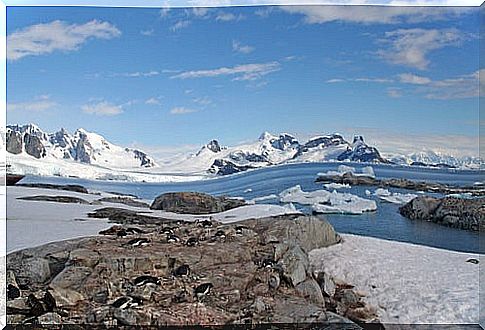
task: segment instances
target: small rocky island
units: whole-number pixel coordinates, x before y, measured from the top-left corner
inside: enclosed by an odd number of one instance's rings
[[[327,221],[310,216],[288,215],[262,218],[224,224],[206,217],[191,222],[148,215],[144,212],[126,208],[101,207],[89,215],[93,218],[109,218],[114,225],[97,236],[52,243],[11,253],[7,257],[7,319],[9,324],[84,324],[113,326],[128,325],[165,325],[291,323],[345,323],[347,329],[360,328],[357,323],[378,321],[375,309],[365,304],[350,284],[340,282],[323,272],[314,272],[307,256],[311,250],[337,244],[342,240]],[[215,197],[197,193],[174,193],[159,196],[149,208],[182,213],[197,211],[203,214],[240,207],[244,201]],[[121,198],[120,203],[130,205]]]

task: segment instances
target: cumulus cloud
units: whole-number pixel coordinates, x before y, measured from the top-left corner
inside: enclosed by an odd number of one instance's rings
[[[152,29],[148,30],[141,30],[140,33],[141,35],[148,36],[152,36],[154,34],[154,30]]]
[[[12,111],[26,111],[39,112],[47,110],[53,108],[58,104],[56,102],[52,101],[48,95],[43,95],[38,97],[31,101],[26,102],[12,103],[7,103],[7,110]]]
[[[280,6],[282,10],[290,13],[299,14],[304,16],[304,22],[308,24],[320,24],[332,22],[347,22],[363,24],[387,24],[414,23],[441,20],[457,17],[472,11],[474,9],[466,8],[447,8],[431,7],[425,8],[421,7],[373,6],[358,6],[354,5],[348,6],[326,6],[313,5],[309,6]],[[343,1],[342,4],[352,4],[352,1]],[[366,2],[359,1],[358,3],[362,4]]]
[[[238,81],[252,80],[256,80],[262,78],[270,73],[275,72],[280,70],[280,63],[276,61],[266,63],[259,63],[239,65],[232,67],[223,67],[215,69],[208,70],[204,70],[186,71],[171,77],[172,78],[184,79],[193,78],[213,77],[224,76],[234,76],[233,80]]]
[[[93,114],[99,116],[112,116],[120,114],[123,112],[122,107],[105,101],[100,101],[102,102],[88,104],[84,105],[81,107],[82,111],[88,114]]]
[[[240,53],[247,54],[252,52],[256,49],[253,47],[248,45],[244,45],[239,42],[240,41],[234,40],[232,42],[232,47],[233,51]]]
[[[14,61],[27,56],[34,56],[48,54],[57,51],[63,51],[65,52],[77,50],[89,39],[109,39],[117,37],[122,34],[115,26],[107,22],[93,20],[83,24],[69,24],[63,21],[55,20],[54,22],[32,25],[16,31],[7,36],[7,59]]]
[[[445,29],[427,29],[415,28],[413,29],[400,29],[385,33],[385,38],[380,40],[380,42],[388,45],[388,48],[378,50],[377,54],[384,59],[391,63],[415,68],[421,70],[426,69],[430,62],[427,56],[433,51],[446,47],[459,45],[468,38],[461,32],[455,28]]]
[[[181,115],[198,112],[198,110],[194,109],[187,108],[183,107],[175,107],[170,110],[170,114],[175,115]]]

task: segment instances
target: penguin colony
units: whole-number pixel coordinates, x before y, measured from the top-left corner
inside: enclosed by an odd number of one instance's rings
[[[115,225],[108,229],[100,232],[100,234],[112,236],[116,240],[120,240],[120,247],[131,249],[141,249],[154,243],[177,244],[192,248],[205,241],[211,244],[243,236],[248,233],[248,228],[240,225],[232,226],[224,226],[224,230],[219,228],[212,220],[203,219],[196,221],[193,225],[182,226],[183,222],[178,221],[155,231],[145,231],[135,227],[126,227]],[[185,302],[189,300],[190,296],[201,302],[214,291],[214,286],[211,282],[205,281],[197,275],[193,275],[189,264],[176,264],[175,258],[171,258],[173,262],[169,264],[170,272],[167,278],[162,278],[148,274],[141,274],[129,280],[130,288],[142,288],[146,286],[158,286],[163,288],[164,281],[178,281],[183,284],[184,289],[175,293],[171,300],[175,302]],[[66,313],[59,309],[54,298],[47,290],[43,297],[39,298],[32,293],[26,298],[28,309],[22,313],[30,318],[25,319],[25,323],[36,323],[36,319],[43,314],[55,311],[61,315]],[[142,308],[144,299],[134,294],[133,289],[129,289],[125,294],[107,302],[113,309],[121,309]],[[22,292],[16,285],[8,284],[7,289],[7,296],[8,300],[16,299],[22,296]],[[257,262],[260,268],[271,268],[275,262],[271,259],[267,258]],[[279,286],[279,278],[275,278],[270,285],[275,287]],[[149,240],[144,234],[155,234],[156,239],[151,235]]]

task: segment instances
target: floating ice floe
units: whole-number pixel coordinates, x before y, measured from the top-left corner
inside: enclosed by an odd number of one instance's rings
[[[332,183],[327,183],[329,184],[324,184],[324,186],[325,188],[330,190],[331,189],[349,189],[352,187],[348,184]]]
[[[409,193],[405,194],[396,192],[392,193],[389,190],[381,188],[379,188],[375,190],[374,195],[378,197],[379,199],[392,203],[399,204],[403,204],[407,203],[413,199],[417,197],[417,196],[418,195]],[[367,195],[367,190],[366,193]]]
[[[298,184],[281,192],[279,196],[280,198],[280,202],[287,203],[295,203],[312,206],[312,210],[317,213],[330,213],[353,214],[361,214],[364,212],[375,211],[377,208],[376,201],[365,199],[349,193],[340,193],[336,191],[330,192],[326,190],[318,190],[311,192],[304,192]]]
[[[248,193],[254,191],[250,188],[247,189],[246,190],[245,188],[244,193]]]
[[[355,176],[361,176],[375,178],[375,174],[373,169],[371,166],[367,166],[362,168],[361,173],[357,173],[355,168],[345,165],[339,165],[337,171],[335,171],[331,170],[326,172],[322,172],[317,174],[319,176],[342,176],[347,173],[351,173]]]
[[[258,202],[265,201],[269,200],[278,199],[278,196],[274,194],[270,194],[272,195],[268,195],[254,198],[246,202],[249,204],[254,204]]]

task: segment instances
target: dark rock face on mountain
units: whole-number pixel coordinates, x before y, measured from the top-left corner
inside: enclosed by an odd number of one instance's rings
[[[268,162],[268,160],[264,155],[260,155],[253,153],[246,153],[241,151],[237,151],[229,154],[230,161],[231,160],[232,160],[236,162]]]
[[[221,151],[222,150],[217,140],[212,140],[207,144],[207,148],[213,152],[216,153]]]
[[[480,230],[485,230],[485,202],[483,198],[469,199],[450,197],[438,198],[427,196],[419,196],[403,206],[398,210],[402,215],[412,220],[420,220],[429,221],[455,228],[477,231]]]
[[[46,156],[46,151],[42,143],[38,137],[34,135],[26,134],[24,136],[24,141],[25,149],[26,153],[36,158],[42,158]]]
[[[290,148],[298,148],[300,145],[297,139],[293,136],[289,134],[283,133],[285,134],[280,134],[278,138],[276,139],[272,139],[271,142],[272,147],[276,149],[284,151]]]
[[[227,175],[242,172],[253,168],[255,167],[243,165],[238,165],[233,162],[221,159],[216,159],[208,171],[210,173],[220,175]]]
[[[337,160],[342,161],[372,162],[385,163],[391,163],[382,157],[379,152],[375,147],[371,147],[365,144],[364,140],[362,136],[355,136],[352,145],[348,147],[346,151],[337,157]]]
[[[6,148],[7,152],[14,154],[19,154],[22,152],[23,148],[23,144],[22,135],[18,132],[12,130],[8,130],[6,136]]]
[[[207,194],[195,192],[178,192],[174,193],[165,193],[155,198],[150,208],[160,210],[171,212],[189,214],[207,214],[221,212],[241,206],[246,204],[244,201],[237,199],[232,199],[224,197],[214,197]]]
[[[145,167],[153,167],[155,164],[151,158],[145,153],[141,151],[137,150],[133,150],[133,152],[135,159],[139,159],[140,161],[140,166]],[[129,148],[127,151],[129,152]]]
[[[341,135],[337,134],[330,135],[318,137],[311,139],[303,145],[298,148],[298,151],[293,158],[295,159],[314,148],[322,148],[334,147],[344,145],[348,145],[348,143]]]
[[[20,297],[7,301],[8,323],[52,322],[56,324],[86,324],[107,326],[140,325],[174,326],[205,324],[215,325],[249,323],[345,323],[346,329],[360,329],[346,317],[362,322],[375,320],[376,316],[369,307],[366,314],[360,311],[366,306],[348,286],[336,285],[328,274],[313,274],[308,259],[307,250],[335,244],[339,238],[330,225],[318,218],[286,216],[225,225],[213,221],[211,231],[196,224],[161,219],[158,224],[144,226],[141,233],[120,237],[116,234],[120,229],[127,233],[129,228],[118,226],[115,230],[105,231],[103,236],[64,241],[12,253],[7,256],[8,282],[20,289]],[[46,290],[55,302],[55,308],[42,308],[35,310],[30,303],[47,295]],[[181,242],[170,242],[160,231],[160,226],[169,226]],[[133,237],[147,241],[144,246],[133,247]],[[154,283],[139,284],[142,276],[155,278]],[[183,244],[194,236],[199,244],[195,247]],[[130,307],[129,302],[141,304],[140,308]],[[355,297],[351,301],[343,297]],[[188,271],[178,271],[182,267]]]

